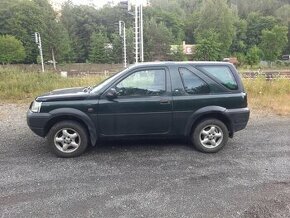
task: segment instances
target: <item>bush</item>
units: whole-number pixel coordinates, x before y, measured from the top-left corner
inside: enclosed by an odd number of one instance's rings
[[[246,63],[252,67],[253,65],[257,65],[260,61],[261,51],[257,46],[253,46],[255,47],[250,48],[246,55],[245,60],[246,58]]]
[[[24,60],[26,56],[24,46],[23,48],[22,42],[18,40],[13,36],[7,35],[2,35],[4,36],[0,36],[0,62],[3,64],[8,64],[13,63],[20,62]]]

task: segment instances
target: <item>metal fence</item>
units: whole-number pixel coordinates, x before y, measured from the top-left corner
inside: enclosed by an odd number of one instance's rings
[[[263,78],[265,78],[267,80],[273,80],[281,78],[282,79],[290,79],[290,70],[284,70],[280,71],[248,71],[240,72],[240,74],[243,78],[248,79]]]

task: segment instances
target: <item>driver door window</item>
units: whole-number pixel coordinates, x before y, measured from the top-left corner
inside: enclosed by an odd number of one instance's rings
[[[165,70],[159,69],[156,69],[152,70],[148,70],[138,71],[130,75],[123,80],[118,84],[116,86],[116,90],[118,94],[118,96],[122,97],[129,96],[127,97],[155,96],[159,96],[163,95],[166,91],[166,74]]]

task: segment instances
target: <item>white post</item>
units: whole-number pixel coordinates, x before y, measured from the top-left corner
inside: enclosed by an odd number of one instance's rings
[[[124,66],[126,69],[127,65],[127,59],[126,44],[126,26],[124,21],[120,21],[121,25],[123,22],[123,44],[124,60]],[[122,32],[122,30],[119,31]],[[121,26],[122,28],[122,25]]]
[[[135,63],[138,63],[138,49],[139,51],[138,46],[138,9],[137,2],[136,0],[135,9]]]
[[[44,72],[44,62],[43,57],[42,46],[41,37],[39,33],[37,33],[38,37],[38,44],[39,42],[38,46],[40,53],[42,68],[42,72]]]
[[[119,21],[119,34],[122,39],[123,37],[123,48],[124,56],[123,54],[124,58],[124,66],[126,69],[127,65],[127,56],[126,41],[126,26],[124,21]]]
[[[119,21],[119,34],[121,37],[122,33],[122,21]]]
[[[56,64],[54,52],[54,50],[52,47],[52,58],[54,70],[56,70]]]
[[[141,54],[141,62],[144,62],[144,52],[143,37],[143,6],[141,2],[140,9],[140,42],[141,50],[140,48],[141,52],[140,50]]]
[[[123,31],[124,37],[123,36],[124,43],[124,67],[127,68],[127,56],[126,41],[126,27],[124,22],[124,30],[123,28],[124,33]]]

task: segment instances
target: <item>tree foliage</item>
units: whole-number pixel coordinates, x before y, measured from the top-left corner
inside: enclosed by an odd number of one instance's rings
[[[278,59],[282,54],[283,49],[287,44],[288,40],[287,35],[287,28],[283,26],[277,26],[277,25],[271,30],[263,30],[262,33],[261,42],[260,47],[263,53],[264,57],[266,61],[272,62]]]
[[[275,10],[282,6],[283,5],[289,4],[289,1],[287,0],[233,0],[230,2],[237,3],[239,15],[243,18],[247,17],[247,15],[253,12],[257,12],[263,15],[264,16],[274,15]]]
[[[180,45],[175,48],[177,49],[171,49],[171,59],[175,61],[187,61],[187,59],[186,55],[185,55],[183,50],[183,46]]]
[[[250,13],[247,18],[248,28],[247,26],[247,31],[246,36],[247,34],[246,43],[248,47],[249,48],[259,45],[261,41],[262,31],[268,29],[272,29],[277,23],[277,21],[275,17],[271,16],[262,16],[261,14],[257,13]]]
[[[164,60],[168,59],[170,52],[170,46],[173,42],[173,39],[172,34],[168,28],[166,27],[164,23],[158,23],[156,20],[152,19],[150,20],[145,22],[144,27],[144,42],[146,46],[144,48],[144,55],[148,61],[163,60]]]
[[[91,38],[90,41],[90,47],[91,49],[89,55],[89,61],[93,63],[107,63],[109,58],[110,58],[110,47],[108,47],[108,38],[101,32],[97,32],[99,33],[93,33]]]
[[[250,56],[255,57],[256,45],[266,53],[263,57],[268,58],[264,41],[271,35],[266,31],[279,31],[275,25],[288,27],[288,47],[286,44],[279,53],[290,54],[290,15],[289,0],[164,0],[150,0],[151,6],[144,8],[144,37],[145,61],[160,60],[183,60],[181,49],[177,54],[171,55],[170,50],[170,45],[180,45],[184,40],[188,44],[197,44],[197,53],[199,59],[219,60],[230,55],[236,55],[246,60]],[[75,5],[69,0],[63,4],[61,11],[54,11],[48,0],[0,0],[0,35],[11,35],[22,42],[26,55],[24,63],[36,63],[39,52],[37,46],[31,36],[35,32],[39,32],[42,38],[43,50],[45,61],[52,59],[52,49],[58,62],[83,62],[90,61],[95,62],[118,63],[123,62],[123,47],[122,42],[115,25],[120,19],[126,23],[127,31],[127,58],[129,63],[133,63],[135,58],[134,52],[134,18],[125,10],[121,9],[118,5],[108,4],[102,8],[96,8],[86,5]],[[102,46],[98,45],[103,40],[111,48],[104,51]],[[210,53],[204,48],[210,49]],[[275,58],[279,58],[276,52]]]
[[[247,30],[248,25],[246,20],[240,19],[235,22],[236,33],[233,40],[232,44],[230,48],[230,52],[233,53],[246,53],[247,49],[247,44],[246,39],[247,41],[247,34],[246,36]]]
[[[70,52],[70,44],[68,38],[67,32],[61,23],[57,23],[57,14],[53,10],[47,0],[1,0],[0,5],[0,34],[9,34],[15,36],[22,42],[26,52],[26,56],[25,63],[35,63],[37,58],[38,52],[37,46],[32,37],[33,32],[39,32],[42,39],[44,58],[47,60],[51,60],[51,49],[55,50],[56,57],[63,60],[66,60]]]
[[[22,41],[17,40],[14,36],[6,35],[2,35],[4,36],[0,36],[0,62],[3,64],[7,64],[20,62],[24,60],[26,55],[25,52],[25,50],[21,42]]]
[[[247,64],[251,66],[256,65],[260,62],[261,51],[257,46],[253,46],[255,47],[250,48],[246,55],[245,59]]]
[[[198,37],[201,37],[207,33],[209,29],[217,33],[218,39],[217,37],[217,42],[221,44],[220,51],[223,55],[227,55],[229,49],[233,41],[235,33],[235,27],[234,25],[237,18],[232,11],[228,5],[226,0],[207,0],[202,3],[200,11],[198,11],[196,15],[199,18],[197,19],[198,23],[195,33]]]
[[[197,43],[196,50],[194,57],[196,60],[207,61],[216,61],[221,59],[221,49],[223,45],[219,41],[219,35],[213,30],[208,30],[207,32],[203,33],[203,36],[201,36],[197,39]]]
[[[112,55],[112,59],[114,63],[122,63],[123,61],[124,56],[123,51],[123,38],[122,38],[117,34],[113,34],[112,37],[112,48],[113,50]]]

